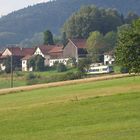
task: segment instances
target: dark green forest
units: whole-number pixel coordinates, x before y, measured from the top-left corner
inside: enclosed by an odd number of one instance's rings
[[[0,20],[0,46],[6,45],[9,44],[17,44],[26,39],[31,38],[34,34],[45,31],[47,29],[52,31],[56,35],[60,34],[60,31],[62,27],[65,22],[72,14],[74,12],[79,10],[81,6],[85,5],[89,5],[93,4],[100,7],[107,8],[114,8],[125,15],[127,15],[127,13],[131,11],[140,14],[140,0],[55,0],[57,1],[52,1],[47,3],[43,3],[28,7],[11,13],[6,16],[3,16]]]

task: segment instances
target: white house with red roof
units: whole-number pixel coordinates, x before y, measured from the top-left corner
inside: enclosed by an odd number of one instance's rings
[[[45,58],[45,63],[46,67],[47,65],[49,66],[53,66],[56,61],[60,63],[64,63],[66,66],[66,60],[64,60],[63,55],[63,46],[59,45],[42,45],[44,46],[39,46],[37,47],[35,52],[34,55],[40,55]]]
[[[13,47],[9,47],[5,49],[2,53],[0,57],[1,63],[0,61],[0,66],[1,70],[5,70],[5,67],[3,63],[4,59],[5,59],[9,56],[11,56],[16,57],[20,62],[22,58],[28,55],[33,55],[33,54],[35,50],[34,48],[27,48]],[[22,67],[24,67],[25,63],[24,65],[24,61],[22,61]]]
[[[28,61],[35,55],[40,55],[45,58],[44,66],[53,66],[55,62],[63,63],[66,65],[68,60],[71,58],[75,58],[77,63],[79,60],[79,58],[87,57],[88,54],[87,49],[86,40],[84,39],[69,39],[67,45],[64,47],[60,45],[44,45],[38,46],[34,48],[25,48],[15,47],[7,48],[1,53],[0,58],[1,61],[0,66],[3,71],[5,69],[5,65],[4,67],[2,61],[3,60],[8,57],[6,56],[10,56],[12,55],[17,57],[21,60],[22,64],[22,71],[32,71],[32,68],[28,69]],[[111,64],[114,62],[114,58],[112,54],[108,53],[104,54],[104,65]]]
[[[54,45],[44,45],[36,47],[36,49],[34,53],[34,55],[40,55],[45,58],[45,62],[44,62],[46,67],[48,64],[49,66],[50,54],[49,56],[49,51],[53,49],[53,48],[57,46]]]
[[[25,56],[21,59],[22,63],[22,71],[31,71],[34,69],[30,68],[28,70],[28,60],[31,59],[31,58],[33,55],[35,51],[35,48],[22,48],[22,54]]]
[[[65,47],[61,46],[57,46],[55,47],[51,50],[49,52],[50,59],[49,62],[49,66],[53,66],[55,62],[62,63],[65,65],[67,64],[68,58],[64,58],[63,55],[63,48]]]

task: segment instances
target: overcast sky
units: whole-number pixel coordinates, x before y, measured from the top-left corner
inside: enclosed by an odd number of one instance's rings
[[[28,6],[29,5],[38,4],[36,3],[46,2],[50,0],[0,0],[0,16],[3,15],[5,15],[15,10],[17,10]]]

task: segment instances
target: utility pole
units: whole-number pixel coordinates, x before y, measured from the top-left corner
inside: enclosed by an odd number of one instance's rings
[[[11,88],[13,88],[13,46],[11,49],[11,84],[10,82],[11,86],[10,84]]]

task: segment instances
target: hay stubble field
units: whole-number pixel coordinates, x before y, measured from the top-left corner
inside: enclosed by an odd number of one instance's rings
[[[118,79],[108,80],[86,83],[82,83],[74,85],[69,85],[57,87],[53,87],[21,92],[13,94],[3,95],[0,96],[0,140],[57,140],[113,140],[111,139],[120,140],[125,140],[123,139],[132,140],[139,140],[140,134],[140,92],[140,77],[139,76],[135,77],[130,77]]]

